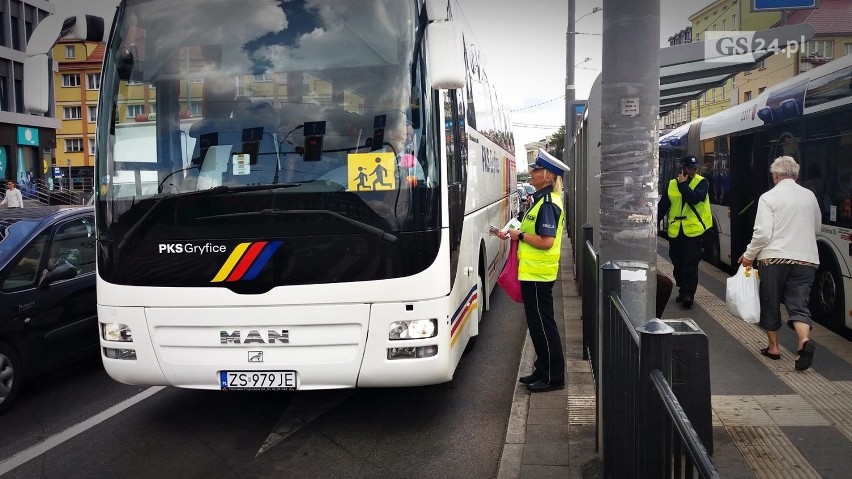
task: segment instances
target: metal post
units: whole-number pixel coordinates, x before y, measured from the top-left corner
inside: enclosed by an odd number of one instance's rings
[[[656,210],[658,194],[658,152],[659,72],[660,0],[637,0],[629,2],[618,0],[604,0],[603,13],[602,129],[601,133],[600,244],[601,261],[631,261],[648,265],[647,271],[653,273],[656,269]],[[625,305],[633,305],[633,309],[628,309],[629,317],[641,323],[655,316],[655,279],[646,277],[636,280],[626,278],[637,283],[627,297],[623,298]]]
[[[658,319],[652,319],[636,330],[640,336],[639,381],[639,427],[642,437],[639,441],[637,464],[638,477],[672,477],[668,460],[671,456],[671,430],[666,413],[651,381],[651,371],[655,369],[660,371],[668,382],[671,383],[672,343],[672,334],[675,329]]]
[[[608,262],[601,266],[599,292],[597,296],[599,305],[597,323],[598,332],[597,337],[597,352],[600,375],[596,382],[597,386],[596,396],[597,408],[597,450],[601,452],[601,459],[605,469],[608,455],[614,460],[618,455],[617,435],[614,431],[623,426],[604,421],[604,413],[614,407],[613,402],[616,394],[607,394],[608,381],[615,384],[614,376],[618,373],[622,366],[614,362],[612,357],[607,354],[612,348],[608,346],[604,352],[604,344],[613,341],[615,334],[614,329],[618,326],[613,319],[611,293],[620,296],[621,290],[621,268],[613,262]]]
[[[582,303],[582,329],[583,333],[582,344],[582,359],[589,360],[588,348],[593,335],[590,329],[594,322],[592,315],[594,310],[593,303],[596,299],[596,282],[592,281],[590,277],[591,270],[587,264],[587,255],[589,254],[587,244],[593,240],[592,226],[587,223],[582,226],[579,245],[576,246],[575,261],[577,263],[578,279],[578,286],[581,293]],[[595,291],[589,291],[595,287]]]

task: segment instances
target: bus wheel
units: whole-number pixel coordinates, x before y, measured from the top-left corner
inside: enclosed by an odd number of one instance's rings
[[[813,318],[817,320],[826,326],[841,328],[845,327],[845,320],[844,316],[845,302],[843,287],[843,280],[840,274],[836,261],[824,248],[820,248],[820,264],[817,270],[814,283],[811,289],[809,307]]]
[[[5,343],[0,342],[0,415],[8,410],[16,396],[22,381],[23,368],[14,349]]]
[[[704,244],[704,260],[714,266],[718,266],[720,262],[720,249],[718,231],[714,229],[712,229],[705,233]]]

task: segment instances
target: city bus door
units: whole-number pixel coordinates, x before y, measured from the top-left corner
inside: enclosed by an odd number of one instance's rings
[[[731,137],[730,142],[731,192],[730,214],[731,234],[731,266],[736,265],[737,259],[742,255],[751,239],[759,195],[765,190],[764,177],[768,171],[763,153],[755,151],[755,133]]]

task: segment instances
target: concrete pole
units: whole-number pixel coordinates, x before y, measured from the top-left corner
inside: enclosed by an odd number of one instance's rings
[[[572,110],[572,104],[575,99],[575,82],[574,75],[575,53],[575,0],[568,0],[568,19],[566,37],[566,80],[565,103],[565,131],[563,159],[567,159],[573,142],[574,132],[571,128],[573,111]]]
[[[603,0],[603,41],[601,163],[601,220],[600,265],[612,260],[622,267],[622,299],[634,324],[638,327],[655,316],[656,276],[656,211],[658,200],[658,144],[660,9],[660,0]]]

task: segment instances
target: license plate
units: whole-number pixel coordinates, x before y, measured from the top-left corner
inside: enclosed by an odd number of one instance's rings
[[[296,371],[220,371],[220,385],[222,390],[297,390],[297,376]]]

